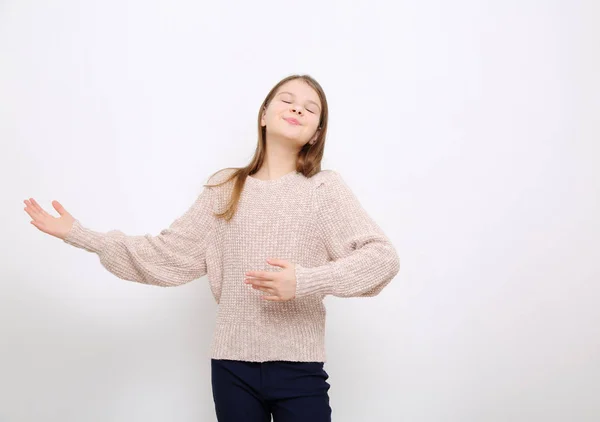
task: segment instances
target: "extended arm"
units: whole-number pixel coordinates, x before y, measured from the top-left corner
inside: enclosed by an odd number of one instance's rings
[[[106,233],[97,232],[84,227],[76,219],[64,242],[97,254],[102,265],[109,271],[121,279],[166,287],[179,285],[196,279],[206,274],[205,252],[207,248],[211,231],[215,223],[213,212],[213,192],[211,188],[205,187],[191,207],[168,227],[155,236],[149,234],[134,236],[129,236],[118,230],[113,230]]]

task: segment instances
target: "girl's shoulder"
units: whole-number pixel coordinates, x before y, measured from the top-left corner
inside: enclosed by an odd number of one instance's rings
[[[312,181],[315,188],[319,188],[321,186],[328,184],[332,184],[339,183],[342,179],[341,175],[338,171],[331,169],[325,169],[314,175],[309,179]]]
[[[210,175],[208,179],[207,184],[213,185],[214,184],[218,184],[226,181],[239,169],[230,167],[228,168],[224,168],[217,171]]]

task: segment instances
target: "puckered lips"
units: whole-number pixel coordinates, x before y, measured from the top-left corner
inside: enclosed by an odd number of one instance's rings
[[[293,118],[287,118],[287,117],[283,119],[292,125],[300,125],[300,123],[297,119]]]

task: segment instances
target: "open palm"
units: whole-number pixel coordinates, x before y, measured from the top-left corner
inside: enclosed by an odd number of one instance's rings
[[[51,202],[55,210],[59,213],[60,217],[54,217],[44,210],[33,198],[30,198],[23,201],[27,206],[23,209],[34,219],[30,222],[41,231],[61,239],[64,239],[70,230],[75,220],[71,214],[67,212],[61,204],[57,200]]]

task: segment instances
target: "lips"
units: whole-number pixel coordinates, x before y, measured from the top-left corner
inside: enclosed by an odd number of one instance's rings
[[[285,120],[289,123],[295,125],[300,125],[300,123],[297,119],[291,118],[284,118],[284,120]]]

